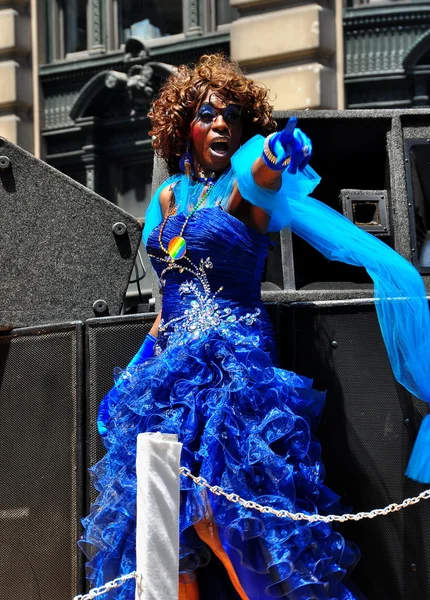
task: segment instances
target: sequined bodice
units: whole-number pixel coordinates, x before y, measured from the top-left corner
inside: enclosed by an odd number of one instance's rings
[[[232,311],[238,317],[260,310],[259,325],[270,346],[271,329],[261,301],[260,283],[269,245],[269,239],[218,207],[200,209],[189,219],[184,234],[187,245],[187,256],[194,265],[202,267],[212,294],[216,294],[216,302],[222,310]],[[152,263],[157,273],[164,281],[162,310],[164,323],[180,317],[196,302],[195,293],[181,294],[181,287],[185,282],[190,282],[203,292],[202,281],[189,271],[190,263],[182,258],[176,265],[185,267],[183,271],[177,268],[168,269],[162,276],[163,271],[169,264],[153,258]],[[169,241],[179,233],[187,216],[183,213],[169,218],[164,227],[162,238],[163,246],[167,248]],[[166,254],[161,250],[159,242],[160,225],[149,236],[147,247],[149,254],[166,260]]]

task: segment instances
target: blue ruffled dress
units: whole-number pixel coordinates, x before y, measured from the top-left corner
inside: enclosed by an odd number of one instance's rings
[[[105,441],[107,455],[91,470],[99,496],[84,522],[85,532],[80,545],[91,558],[87,565],[88,578],[94,587],[135,569],[136,435],[147,431],[177,434],[183,445],[181,464],[210,482],[250,500],[279,509],[324,514],[339,512],[338,498],[325,484],[320,445],[313,433],[324,404],[324,393],[313,390],[309,379],[277,367],[273,332],[260,295],[260,283],[269,243],[268,239],[223,210],[237,173],[234,168],[217,183],[207,204],[189,219],[184,233],[188,260],[170,261],[159,245],[160,220],[157,194],[148,212],[146,229],[147,247],[163,287],[162,321],[154,358],[128,368],[119,375],[109,395],[110,424]],[[210,553],[197,536],[192,524],[210,514],[217,525],[221,541],[250,600],[277,598],[293,600],[353,600],[359,597],[342,580],[359,555],[330,524],[295,522],[250,510],[204,491],[186,477],[181,478],[180,539],[180,572],[194,575],[211,560]],[[163,246],[179,234],[189,210],[202,194],[202,187],[179,175],[166,182],[173,185],[179,212],[167,220],[162,235]],[[117,600],[129,600],[135,596],[133,580],[109,595]],[[319,181],[310,169],[302,178],[310,188],[309,178]],[[212,598],[237,598],[215,590]]]

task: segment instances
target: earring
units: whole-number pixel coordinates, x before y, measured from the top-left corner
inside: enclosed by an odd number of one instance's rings
[[[186,144],[186,149],[184,153],[180,158],[179,163],[179,167],[180,171],[188,176],[191,176],[192,166],[192,156],[189,149],[189,141],[187,141]]]

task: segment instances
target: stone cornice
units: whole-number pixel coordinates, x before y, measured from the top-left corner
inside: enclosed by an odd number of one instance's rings
[[[0,60],[13,60],[25,66],[30,66],[29,58],[31,55],[31,51],[27,49],[21,48],[16,46],[12,48],[6,48],[0,49]]]
[[[149,57],[160,60],[162,56],[192,50],[200,49],[205,49],[211,46],[230,42],[230,32],[216,32],[198,36],[190,37],[176,43],[153,47],[154,48],[149,47]]]
[[[124,70],[124,60],[125,54],[123,50],[96,55],[89,55],[79,59],[58,61],[54,63],[41,65],[39,70],[41,79],[44,85],[50,82],[57,82],[83,78],[88,79],[102,70]],[[181,55],[186,52],[200,50],[204,51],[221,44],[227,44],[231,38],[229,32],[207,34],[203,36],[192,37],[173,43],[168,43],[168,36],[165,45],[153,47],[148,46],[148,57],[157,61],[178,64]],[[179,60],[174,61],[175,55]]]
[[[10,114],[14,114],[21,113],[30,114],[32,108],[31,104],[20,101],[16,101],[14,102],[0,103],[0,116],[4,116]]]
[[[247,15],[251,12],[255,12],[263,10],[269,8],[274,10],[280,7],[285,8],[285,0],[230,0],[231,7],[238,9],[242,13]]]
[[[92,56],[78,60],[65,60],[45,65],[41,65],[39,71],[41,79],[45,82],[75,79],[84,76],[87,78],[103,70],[120,69],[124,58],[124,52],[118,51],[102,55]]]
[[[368,83],[371,85],[375,85],[376,82],[397,81],[403,81],[405,78],[405,74],[403,70],[394,70],[390,72],[378,72],[362,74],[345,74],[344,78],[346,83]]]
[[[373,6],[369,6],[365,8],[349,9],[345,9],[343,19],[345,33],[357,29],[364,29],[380,27],[386,28],[391,27],[406,26],[426,22],[430,22],[430,6],[428,2],[415,2],[406,4],[395,4],[391,3],[386,5]]]

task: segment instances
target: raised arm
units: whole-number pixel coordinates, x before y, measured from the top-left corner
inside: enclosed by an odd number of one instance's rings
[[[312,145],[310,140],[297,126],[297,118],[291,117],[283,131],[271,134],[264,141],[263,151],[256,159],[252,158],[253,162],[251,170],[252,179],[247,167],[238,169],[245,180],[250,179],[262,190],[272,190],[276,192],[281,188],[282,174],[287,168],[289,173],[294,174],[299,170],[303,170],[309,162],[312,152]],[[249,187],[249,183],[245,185],[246,191],[244,197],[239,189],[240,185],[236,182],[228,204],[227,211],[261,233],[267,233],[274,200],[270,194],[266,195],[266,200],[270,206],[269,210],[252,199],[256,193]],[[245,159],[242,163],[250,164]]]

